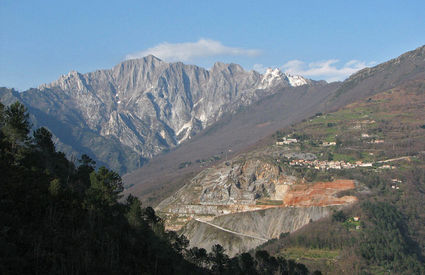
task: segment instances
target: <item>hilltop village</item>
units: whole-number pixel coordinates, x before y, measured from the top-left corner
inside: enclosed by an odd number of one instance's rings
[[[324,160],[312,159],[311,154],[306,158],[295,158],[286,156],[284,159],[291,166],[300,167],[313,168],[317,170],[342,169],[352,169],[358,167],[373,167],[375,166],[381,169],[394,169],[395,167],[384,163],[400,160],[404,159],[409,160],[409,156],[390,159],[373,162],[364,162],[361,160],[350,162],[342,160]],[[293,145],[300,143],[296,138],[285,137],[275,142],[276,146]],[[320,146],[325,147],[336,146],[336,142],[323,142]],[[369,143],[384,143],[384,140],[374,140]],[[362,134],[362,137],[370,137],[366,134]],[[275,161],[279,162],[282,160],[278,159]],[[374,153],[369,153],[372,155]]]

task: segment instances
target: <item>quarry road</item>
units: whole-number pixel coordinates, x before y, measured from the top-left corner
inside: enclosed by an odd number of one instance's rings
[[[379,161],[376,162],[378,163],[384,163],[396,161],[401,160],[409,160],[410,162],[410,156],[405,156],[401,157],[390,159]]]
[[[195,218],[196,221],[207,224],[208,225],[212,226],[223,231],[227,232],[241,236],[252,238],[264,241],[266,242],[270,240],[263,238],[255,236],[253,236],[246,234],[233,231],[211,223],[209,222],[200,220]]]

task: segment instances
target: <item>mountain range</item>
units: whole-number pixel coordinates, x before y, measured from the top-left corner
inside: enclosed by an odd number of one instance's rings
[[[311,259],[302,259],[310,267],[340,274],[349,266],[356,269],[355,273],[370,272],[379,274],[392,268],[397,272],[423,271],[425,241],[423,205],[424,183],[424,109],[425,45],[379,65],[361,70],[342,82],[327,83],[286,74],[277,69],[269,69],[263,74],[253,71],[246,72],[240,65],[217,63],[209,70],[179,62],[167,63],[153,56],[125,61],[110,69],[84,74],[74,72],[61,76],[57,81],[20,93],[12,89],[0,88],[0,100],[7,105],[19,100],[29,109],[34,127],[46,127],[53,133],[56,147],[74,158],[86,153],[95,159],[98,165],[105,165],[124,174],[124,195],[136,195],[147,205],[153,205],[159,216],[156,223],[187,237],[191,245],[209,250],[217,241],[230,256],[262,247],[277,256],[283,254],[290,258],[297,249],[304,249],[302,254],[327,252],[336,256],[319,263]]]
[[[268,69],[263,75],[254,71],[246,72],[240,65],[217,63],[209,70],[179,62],[167,63],[153,56],[125,61],[109,70],[100,70],[85,74],[74,72],[62,76],[55,82],[22,92],[0,87],[0,100],[7,105],[17,100],[23,102],[30,111],[34,127],[46,126],[53,134],[57,148],[75,158],[84,153],[90,155],[99,165],[105,165],[125,175],[126,192],[135,194],[154,205],[181,187],[189,174],[197,173],[207,166],[231,156],[266,137],[276,130],[301,120],[316,113],[335,110],[349,103],[392,87],[423,73],[424,61],[424,46],[371,68],[363,69],[343,82],[328,83],[285,74],[276,69]]]
[[[177,231],[189,238],[191,245],[208,249],[216,242],[220,243],[231,256],[254,249],[262,244],[276,254],[285,253],[281,248],[288,247],[294,250],[301,243],[307,248],[324,249],[315,240],[328,244],[327,249],[346,249],[350,245],[348,239],[356,240],[354,251],[375,249],[381,250],[382,239],[377,232],[391,231],[384,234],[400,234],[397,241],[409,243],[403,252],[399,251],[400,247],[390,245],[389,253],[405,253],[405,257],[411,257],[416,265],[423,261],[424,233],[419,227],[424,218],[422,211],[413,198],[424,196],[424,118],[425,46],[373,68],[361,71],[336,87],[321,104],[322,108],[331,104],[337,111],[318,112],[299,123],[293,123],[232,157],[202,169],[199,173],[187,174],[181,187],[159,203],[155,209],[164,220],[166,228]],[[403,220],[391,229],[385,228],[395,217],[385,216],[394,204],[399,208]],[[166,190],[157,189],[156,194],[147,188],[143,191],[159,198],[172,187],[164,181],[156,183]],[[366,270],[373,261],[382,265],[388,258],[363,254],[364,259],[374,259],[367,263],[363,263]],[[372,208],[387,208],[380,213],[370,214]],[[321,235],[314,235],[316,222],[320,225]],[[320,270],[332,271],[332,265],[321,265]],[[292,243],[288,246],[284,243],[294,232],[296,237],[290,239]],[[341,255],[340,260],[350,262],[350,256]],[[381,228],[374,228],[371,222],[385,225]],[[385,205],[368,206],[376,200]],[[254,108],[249,108],[252,115],[259,115]],[[338,102],[349,103],[338,109]],[[399,270],[411,268],[398,265]],[[179,186],[180,182],[174,181],[173,186]],[[232,118],[241,123],[237,115]],[[338,218],[335,213],[340,213],[343,218]]]
[[[131,193],[140,197],[149,204],[155,205],[166,197],[171,195],[199,172],[214,163],[222,161],[238,152],[247,151],[250,147],[267,142],[267,138],[277,130],[301,121],[317,113],[335,111],[348,104],[383,91],[393,88],[411,79],[425,77],[425,45],[414,50],[371,68],[366,68],[354,74],[344,81],[330,83],[318,82],[298,87],[290,87],[278,89],[274,94],[266,96],[259,101],[235,113],[224,117],[219,121],[199,134],[190,141],[172,150],[166,154],[158,156],[141,168],[123,177],[128,189],[124,193]],[[182,168],[178,165],[192,163]],[[203,160],[212,160],[208,162],[198,163]],[[214,157],[219,160],[214,161]]]
[[[247,72],[241,66],[234,64],[226,64],[218,62],[209,70],[193,65],[186,65],[180,62],[174,63],[167,63],[153,56],[148,56],[144,58],[124,61],[110,70],[100,70],[85,74],[73,71],[66,75],[62,75],[57,81],[20,93],[10,89],[1,88],[0,99],[7,104],[17,100],[23,102],[33,115],[32,119],[34,126],[45,126],[55,135],[57,148],[71,155],[78,156],[84,153],[90,155],[101,165],[105,165],[122,173],[132,171],[140,167],[154,156],[167,151],[190,139],[201,131],[217,122],[226,114],[234,113],[268,95],[276,93],[279,89],[305,85],[312,85],[316,82],[301,77],[284,74],[277,69],[268,71],[263,75],[253,71]]]

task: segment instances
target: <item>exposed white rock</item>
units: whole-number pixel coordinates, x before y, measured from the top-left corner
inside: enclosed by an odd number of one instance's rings
[[[167,63],[153,56],[124,61],[110,70],[99,70],[91,73],[83,74],[74,71],[60,77],[57,81],[40,86],[38,90],[28,95],[27,100],[35,107],[48,105],[47,115],[71,127],[73,143],[66,145],[78,148],[90,148],[95,159],[108,164],[114,169],[123,172],[121,168],[110,163],[118,163],[117,158],[128,160],[129,153],[138,159],[134,165],[163,151],[173,147],[189,139],[205,128],[219,120],[224,114],[234,112],[242,106],[247,106],[263,97],[276,92],[278,87],[287,87],[291,85],[286,75],[276,69],[269,69],[264,76],[254,71],[246,72],[240,65],[217,63],[209,70],[192,65],[185,65],[181,62]],[[257,89],[263,89],[264,93],[258,93]],[[302,83],[292,80],[293,85]],[[105,149],[104,143],[110,146]]]
[[[176,136],[178,136],[183,132],[181,131],[185,131],[185,132],[184,136],[178,139],[178,143],[180,143],[184,141],[190,137],[190,133],[192,129],[193,125],[192,121],[190,121],[186,123],[176,132]]]
[[[317,198],[313,196],[309,197],[309,204],[285,205],[286,198],[290,198],[304,190],[303,196],[308,196],[319,189],[306,190],[302,188],[294,191],[292,187],[302,185],[302,180],[288,174],[272,161],[266,159],[261,154],[255,156],[241,155],[225,163],[203,170],[174,194],[161,202],[155,209],[164,219],[166,228],[172,230],[178,230],[188,237],[191,245],[210,249],[213,244],[218,243],[222,245],[230,255],[247,251],[270,239],[279,237],[281,233],[294,231],[307,224],[312,220],[316,220],[326,216],[339,207],[338,204],[334,204],[331,197],[326,197],[329,201],[325,203],[318,203]],[[353,203],[347,199],[348,203]]]
[[[261,81],[257,88],[260,89],[266,89],[275,87],[280,86],[285,87],[290,86],[295,87],[304,85],[309,84],[308,80],[301,76],[295,75],[296,76],[285,73],[283,73],[277,68],[271,69],[273,68],[268,68],[264,74],[262,76]]]
[[[283,74],[278,68],[272,69],[273,68],[268,68],[262,77],[261,82],[258,87],[258,89],[266,89],[270,87],[277,86],[275,85],[279,84],[283,83],[284,79],[284,75]]]
[[[303,85],[307,85],[308,83],[308,79],[307,81],[304,77],[297,75],[293,75],[286,73],[285,74],[286,76],[289,81],[290,85],[294,87],[302,86]]]

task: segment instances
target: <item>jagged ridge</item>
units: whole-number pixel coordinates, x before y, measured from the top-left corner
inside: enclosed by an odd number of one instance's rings
[[[247,72],[238,64],[226,64],[218,62],[209,70],[193,65],[186,65],[180,62],[174,63],[167,63],[153,56],[148,56],[141,59],[126,60],[109,70],[100,70],[85,74],[73,71],[55,81],[16,95],[17,99],[22,101],[33,110],[35,125],[40,126],[47,126],[57,138],[59,149],[78,155],[82,153],[89,153],[99,161],[123,173],[141,166],[145,160],[178,145],[217,121],[226,113],[237,111],[240,107],[249,105],[266,95],[276,92],[276,87],[287,87],[294,85],[287,76],[272,81],[266,85],[264,81],[266,77],[254,71]]]

